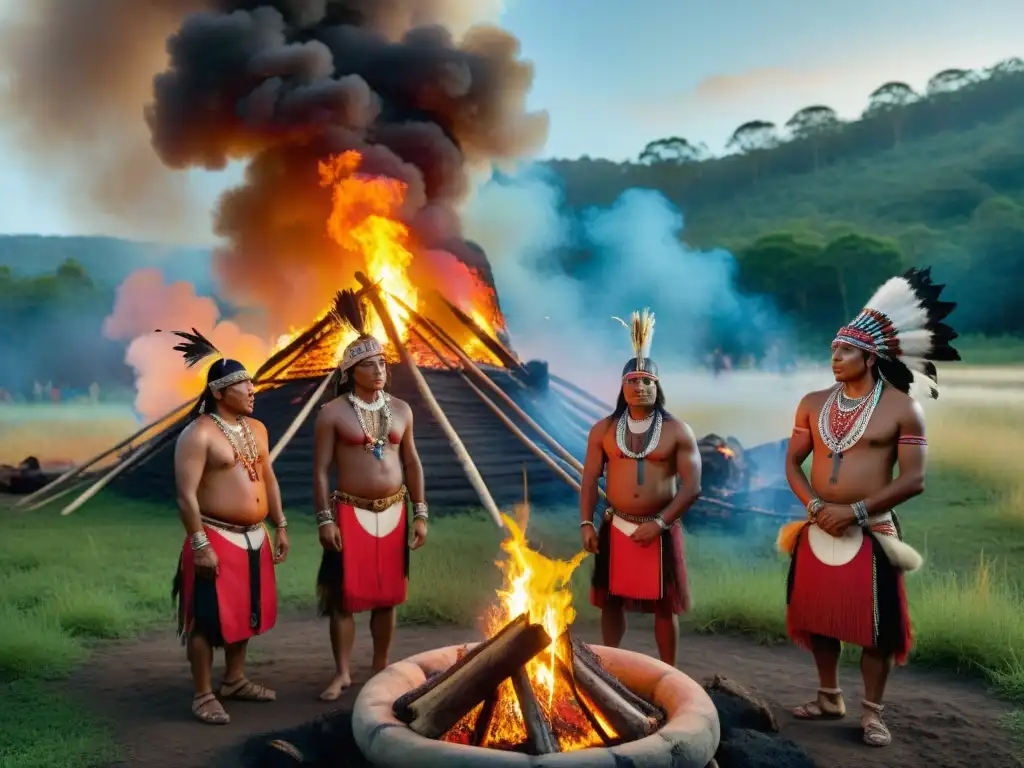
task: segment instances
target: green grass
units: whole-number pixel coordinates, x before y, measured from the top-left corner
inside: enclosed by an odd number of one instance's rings
[[[0,546],[0,669],[7,718],[0,725],[0,748],[0,767],[104,766],[115,750],[105,726],[58,693],[55,682],[85,660],[96,643],[129,637],[158,624],[173,632],[175,614],[169,587],[183,535],[174,509],[105,496],[68,518],[57,517],[56,506],[29,513],[3,511],[5,533]],[[927,565],[907,582],[917,636],[913,662],[951,668],[983,678],[999,693],[1024,704],[1024,494],[1014,480],[1015,457],[1024,446],[1024,411],[950,406],[929,416],[933,458],[927,494],[905,506],[902,517],[908,540],[924,552]],[[695,605],[686,621],[700,632],[740,631],[767,643],[784,640],[784,563],[768,537],[735,539],[691,535],[686,547]],[[474,624],[500,584],[498,537],[493,525],[482,513],[434,521],[429,544],[416,557],[408,602],[400,609],[401,622]],[[311,610],[319,554],[314,523],[297,514],[292,516],[292,555],[278,573],[281,604]],[[537,510],[527,532],[548,556],[569,558],[579,546],[573,511]],[[585,562],[573,579],[574,604],[582,621],[597,618],[587,599],[590,564]],[[1024,735],[1024,713],[1007,716],[1004,725]]]

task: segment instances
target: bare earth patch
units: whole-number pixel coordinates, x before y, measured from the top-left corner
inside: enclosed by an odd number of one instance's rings
[[[276,629],[254,642],[248,677],[277,690],[279,701],[269,704],[225,703],[233,721],[228,726],[207,726],[193,719],[188,708],[192,693],[183,650],[171,630],[97,652],[66,684],[70,694],[110,722],[125,753],[122,760],[110,764],[154,768],[201,768],[234,766],[244,742],[255,735],[294,728],[335,708],[352,708],[360,684],[370,676],[370,637],[362,616],[354,655],[353,676],[357,684],[332,705],[316,700],[330,676],[332,666],[325,622],[302,616],[284,615]],[[782,727],[781,733],[803,747],[822,768],[884,768],[895,765],[937,768],[1005,768],[1015,764],[1013,738],[996,725],[1009,706],[988,695],[980,684],[912,666],[895,672],[887,698],[886,718],[895,739],[885,750],[862,746],[858,727],[860,692],[856,669],[844,669],[844,689],[851,714],[843,722],[807,723],[793,720],[787,709],[814,697],[815,679],[810,656],[786,645],[760,646],[739,637],[684,635],[680,645],[680,669],[703,683],[718,674],[727,676],[770,702]],[[444,627],[400,626],[393,651],[393,661],[432,648],[480,639],[472,630]],[[655,654],[649,622],[635,620],[624,645],[634,650]],[[575,629],[585,641],[600,642],[597,627],[582,626]]]

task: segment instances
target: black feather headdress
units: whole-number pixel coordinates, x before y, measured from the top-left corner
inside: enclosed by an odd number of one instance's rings
[[[337,292],[331,311],[334,321],[342,328],[355,332],[356,338],[347,346],[342,354],[339,365],[343,381],[349,369],[363,360],[384,353],[383,347],[377,339],[367,333],[365,301],[362,297],[351,290]]]
[[[187,367],[193,367],[202,360],[214,355],[222,357],[218,349],[196,329],[192,327],[192,332],[180,331],[171,331],[172,334],[186,340],[174,346],[174,350],[182,353],[186,363]],[[156,329],[157,333],[165,332],[160,329]]]

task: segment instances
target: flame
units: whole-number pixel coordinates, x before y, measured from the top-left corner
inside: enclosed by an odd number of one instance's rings
[[[571,577],[586,556],[586,552],[580,552],[568,561],[548,558],[529,546],[525,534],[529,513],[529,505],[523,504],[516,509],[518,522],[507,515],[502,516],[510,536],[501,545],[507,557],[496,564],[503,572],[503,588],[497,591],[498,600],[487,618],[485,629],[488,637],[492,637],[510,621],[525,613],[532,622],[542,623],[553,643],[527,665],[527,673],[533,690],[551,722],[563,752],[598,745],[601,739],[575,701],[570,684],[559,670],[561,662],[571,666],[571,649],[558,641],[574,620],[575,612],[572,606]],[[525,724],[511,680],[506,680],[498,689],[494,717],[481,746],[496,748],[512,748],[526,738]],[[460,728],[453,729],[452,740],[458,740],[471,732],[480,708],[469,714]],[[614,732],[603,720],[601,724],[609,734]]]
[[[732,459],[736,455],[734,450],[726,446],[719,446],[717,449],[718,451],[728,458]]]

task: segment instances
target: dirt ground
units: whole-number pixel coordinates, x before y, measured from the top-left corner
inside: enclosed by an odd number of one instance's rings
[[[191,690],[184,653],[172,630],[98,652],[67,684],[71,694],[111,722],[126,757],[112,764],[156,768],[203,768],[235,765],[242,743],[254,735],[295,727],[335,707],[351,707],[358,693],[358,684],[370,675],[370,640],[365,621],[361,622],[352,668],[357,684],[332,706],[315,698],[330,677],[331,665],[326,623],[303,616],[284,616],[272,633],[253,642],[248,677],[277,689],[279,701],[269,704],[227,703],[233,722],[219,728],[194,721],[189,710]],[[980,684],[913,667],[896,671],[889,687],[886,718],[895,738],[891,747],[877,750],[861,745],[857,725],[861,692],[855,669],[845,671],[845,692],[853,716],[835,723],[807,723],[794,720],[785,709],[813,697],[815,682],[810,656],[785,645],[766,647],[735,637],[683,635],[680,651],[680,668],[701,682],[717,673],[730,677],[777,707],[783,734],[805,748],[822,768],[886,768],[890,766],[941,768],[1006,768],[1016,764],[1012,739],[995,725],[1008,706],[988,695]],[[393,654],[394,660],[435,647],[479,639],[470,630],[432,627],[399,627]],[[650,623],[635,621],[623,644],[630,649],[654,654]],[[597,627],[584,626],[574,629],[585,641],[599,642]]]

